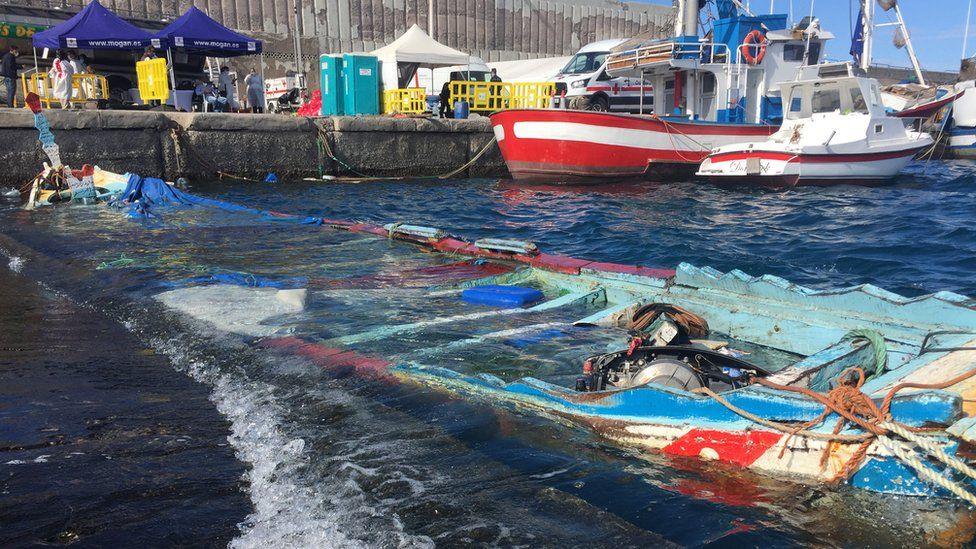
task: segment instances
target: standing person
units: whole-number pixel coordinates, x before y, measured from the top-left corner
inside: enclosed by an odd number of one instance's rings
[[[155,49],[151,46],[147,46],[144,51],[143,55],[139,61],[148,61],[159,58],[158,57],[155,52]],[[149,100],[147,104],[151,107],[155,107],[160,105],[162,103],[158,100]]]
[[[491,70],[490,82],[502,82],[502,80],[497,74],[497,69],[493,68]]]
[[[450,118],[453,116],[451,106],[450,81],[444,83],[439,95],[439,116],[442,118]]]
[[[73,92],[72,79],[73,73],[73,69],[64,50],[59,48],[55,51],[55,56],[51,69],[48,74],[52,84],[54,97],[60,101],[62,109],[69,109]]]
[[[88,72],[86,64],[75,50],[68,50],[68,61],[72,68],[74,74],[84,74]],[[91,98],[91,88],[86,81],[81,81],[79,85],[79,94],[80,98],[86,100]]]
[[[16,59],[19,55],[19,49],[15,46],[11,45],[8,52],[3,55],[0,59],[0,79],[4,85],[6,92],[6,103],[8,107],[14,107],[14,101],[16,90],[16,82],[18,74],[18,67]]]
[[[234,98],[234,94],[236,79],[230,74],[229,67],[223,65],[220,69],[220,73],[218,79],[218,91],[226,100],[226,105],[234,111],[237,107]]]
[[[72,67],[75,74],[83,74],[88,72],[87,67],[85,63],[75,50],[68,50],[68,60]]]
[[[252,113],[264,113],[265,88],[263,79],[259,73],[252,67],[249,73],[245,78],[245,83],[247,90],[247,96],[248,104],[251,108]]]

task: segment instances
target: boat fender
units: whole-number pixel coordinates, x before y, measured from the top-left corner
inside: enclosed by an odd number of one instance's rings
[[[537,246],[531,242],[518,240],[487,238],[474,241],[474,246],[483,250],[497,252],[504,252],[531,255],[535,255],[539,253]]]
[[[448,235],[443,230],[430,227],[404,224],[398,223],[391,223],[383,226],[391,238],[397,235],[413,236],[422,238],[438,240]]]
[[[758,65],[764,58],[766,50],[766,38],[760,30],[755,29],[746,35],[740,48],[743,57],[749,65]]]

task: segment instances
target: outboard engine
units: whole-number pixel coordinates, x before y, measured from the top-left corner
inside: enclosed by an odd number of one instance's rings
[[[706,387],[718,392],[749,385],[751,378],[768,375],[767,371],[746,361],[695,345],[633,346],[628,349],[591,357],[584,361],[582,377],[577,378],[576,390],[584,392],[632,388],[650,383],[690,391]]]

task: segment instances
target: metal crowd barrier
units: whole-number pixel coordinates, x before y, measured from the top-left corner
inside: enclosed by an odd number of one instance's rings
[[[109,90],[107,79],[103,76],[85,73],[72,75],[72,92],[71,103],[84,103],[90,100],[101,100],[109,98]],[[45,108],[59,107],[61,102],[54,96],[51,80],[47,73],[21,74],[21,84],[24,97],[32,92],[37,94]]]
[[[383,90],[383,114],[390,114],[399,113],[402,114],[421,114],[427,110],[426,95],[425,89],[421,88],[402,88],[398,89]]]
[[[555,92],[555,84],[547,82],[490,82],[450,81],[450,89],[452,106],[459,101],[466,101],[469,105],[469,110],[473,112],[492,112],[509,108],[549,108],[551,98]]]

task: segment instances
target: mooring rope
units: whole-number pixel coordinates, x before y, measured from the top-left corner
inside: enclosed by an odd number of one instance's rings
[[[318,128],[320,150],[324,151],[327,157],[358,177],[359,179],[370,180],[398,180],[413,179],[416,177],[386,176],[371,176],[362,172],[357,170],[344,161],[333,151],[328,139],[328,134],[322,127]],[[480,159],[491,147],[496,142],[493,136],[470,160],[458,168],[447,173],[433,176],[432,177],[439,179],[449,179],[464,171]],[[320,172],[325,171],[320,164]]]
[[[186,132],[182,127],[178,127],[171,130],[173,136],[174,142],[186,149],[190,156],[201,166],[206,170],[217,174],[221,179],[226,178],[243,181],[261,183],[262,180],[222,171],[217,168],[217,166],[199,154],[187,138]]]

